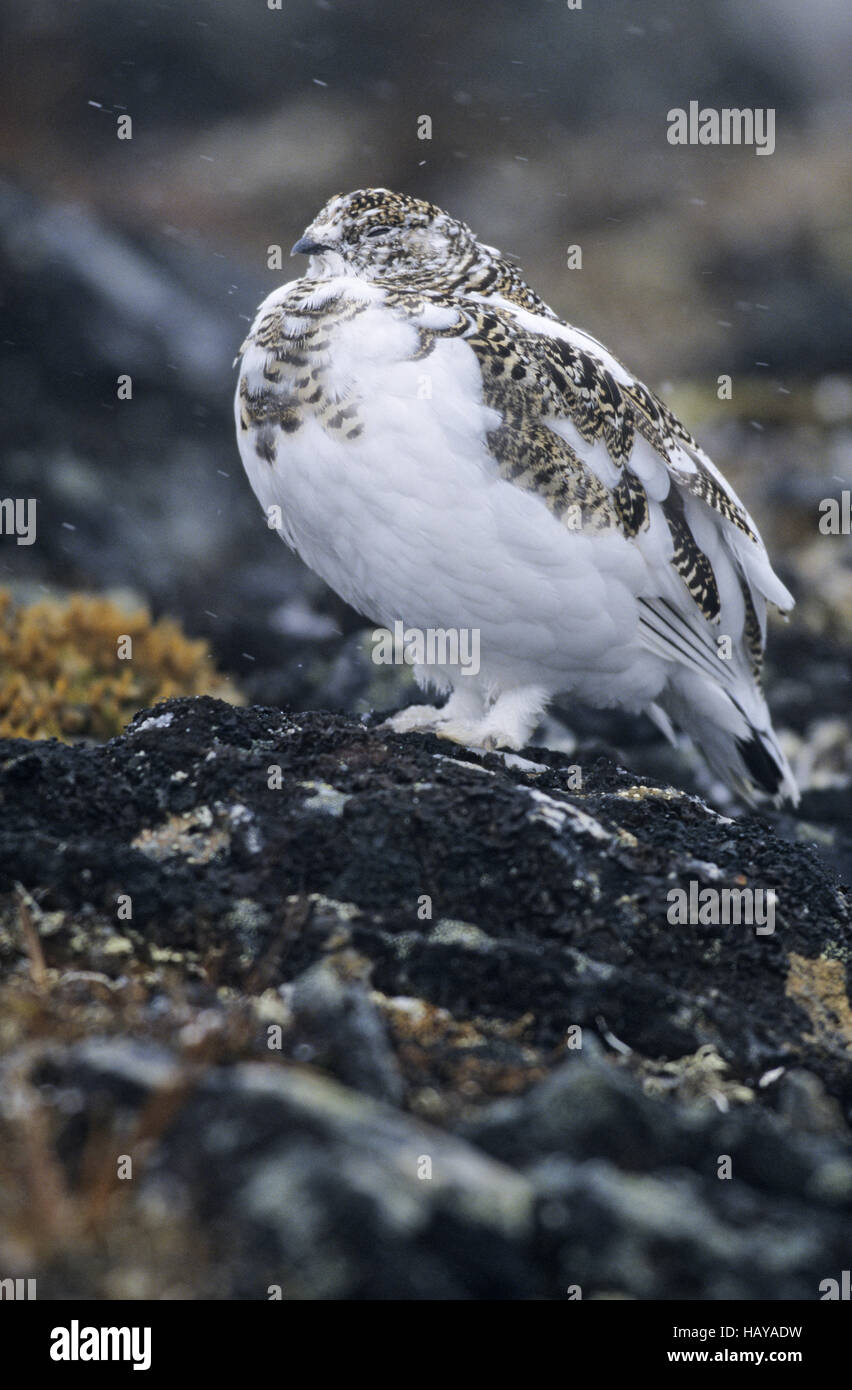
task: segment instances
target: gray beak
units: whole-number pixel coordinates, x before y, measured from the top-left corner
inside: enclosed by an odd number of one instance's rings
[[[293,256],[300,254],[314,255],[330,249],[332,249],[315,241],[309,235],[304,235],[295,243],[291,249],[290,255]]]

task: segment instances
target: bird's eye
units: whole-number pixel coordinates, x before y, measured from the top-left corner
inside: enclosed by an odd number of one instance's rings
[[[374,237],[382,235],[391,229],[384,225],[376,225],[368,229],[366,233],[365,232],[366,237]]]

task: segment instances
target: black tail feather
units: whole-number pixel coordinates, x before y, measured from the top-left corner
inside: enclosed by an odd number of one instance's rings
[[[783,772],[774,759],[757,731],[753,731],[751,739],[737,738],[736,745],[744,763],[756,784],[773,797],[777,794],[783,780]]]

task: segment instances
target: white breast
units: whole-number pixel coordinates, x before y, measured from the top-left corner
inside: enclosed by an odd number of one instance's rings
[[[315,572],[364,616],[384,625],[479,628],[484,680],[502,685],[535,679],[554,691],[575,687],[596,703],[628,701],[638,707],[656,695],[664,679],[662,664],[636,641],[636,594],[649,590],[648,565],[637,547],[616,532],[593,536],[574,533],[554,518],[540,498],[500,479],[485,438],[500,417],[482,402],[480,369],[472,349],[460,338],[439,339],[427,357],[412,361],[419,342],[415,329],[379,301],[334,331],[331,384],[342,399],[356,403],[364,431],[351,441],[308,417],[294,434],[279,433],[272,465],[255,452],[252,431],[238,431],[242,460],[263,509],[278,505],[282,512],[281,534]],[[250,347],[242,368],[251,379],[262,372],[265,355]]]

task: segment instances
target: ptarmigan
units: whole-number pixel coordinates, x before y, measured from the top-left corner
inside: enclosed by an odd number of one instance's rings
[[[451,695],[445,706],[415,705],[390,720],[395,731],[429,730],[472,746],[523,748],[552,696],[569,693],[592,705],[647,712],[668,732],[678,725],[698,742],[711,768],[746,800],[799,798],[792,774],[776,738],[760,684],[767,601],[786,611],[794,600],[774,573],[754,522],[730,486],[670,410],[595,339],[559,319],[494,247],[479,242],[468,227],[428,202],[380,188],[333,196],[292,249],[310,256],[307,274],[271,293],[261,305],[244,346],[235,408],[239,448],[251,484],[264,509],[280,508],[280,534],[310,567],[358,611],[388,628],[478,630],[481,668],[475,677],[449,665],[414,668],[420,685]]]

